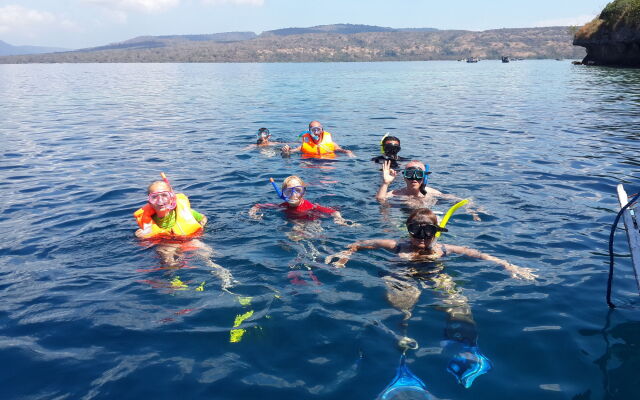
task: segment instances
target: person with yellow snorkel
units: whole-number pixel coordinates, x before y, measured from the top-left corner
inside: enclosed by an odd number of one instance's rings
[[[390,168],[395,169],[401,168],[399,162],[409,161],[410,159],[397,155],[401,151],[400,139],[394,136],[390,136],[387,132],[383,137],[380,142],[380,150],[382,155],[372,158],[371,161],[373,161],[377,164],[381,164],[386,161],[390,161]]]
[[[398,268],[383,277],[388,301],[397,309],[404,313],[403,325],[406,330],[411,313],[421,294],[421,286],[427,284],[444,295],[441,307],[447,314],[447,325],[445,331],[446,340],[445,352],[452,355],[446,369],[455,376],[457,381],[466,388],[470,387],[474,379],[487,372],[492,368],[491,361],[479,352],[477,341],[477,332],[467,299],[455,285],[452,278],[444,272],[444,265],[435,261],[450,254],[459,254],[492,262],[501,266],[510,273],[512,277],[533,280],[537,277],[530,268],[519,267],[499,258],[467,247],[438,243],[437,238],[441,232],[448,232],[445,226],[448,219],[456,209],[464,204],[458,203],[447,212],[442,223],[438,224],[437,216],[430,209],[424,208],[413,211],[405,222],[410,236],[409,240],[379,239],[358,241],[347,246],[347,250],[326,257],[324,262],[343,269],[354,252],[367,249],[384,249],[394,252],[402,259],[421,263]],[[417,341],[405,336],[398,341],[399,346],[405,350],[410,348],[417,349]]]
[[[356,157],[352,151],[341,148],[338,144],[334,142],[331,133],[324,131],[322,124],[318,121],[312,121],[309,125],[309,131],[302,134],[302,142],[300,146],[292,148],[288,145],[282,147],[281,152],[283,156],[288,156],[292,153],[299,152],[306,156],[322,158],[331,157],[336,153],[342,153],[346,154],[350,157]]]

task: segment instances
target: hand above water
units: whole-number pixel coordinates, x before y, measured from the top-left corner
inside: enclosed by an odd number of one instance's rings
[[[387,185],[391,184],[397,175],[397,172],[393,169],[391,167],[391,160],[387,160],[383,162],[382,169],[382,178],[383,184]]]

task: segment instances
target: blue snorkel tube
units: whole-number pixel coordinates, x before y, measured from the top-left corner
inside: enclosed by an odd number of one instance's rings
[[[427,193],[426,186],[428,182],[429,168],[429,164],[425,164],[425,168],[423,181],[421,186],[420,188],[420,192],[424,195],[428,194]]]
[[[396,375],[393,380],[378,396],[375,400],[413,399],[418,400],[434,400],[433,396],[428,392],[425,384],[409,370],[406,364],[406,359],[404,354],[402,354],[399,365],[396,371]]]
[[[284,196],[280,189],[275,182],[273,178],[270,178],[270,181],[278,196],[280,198],[285,201],[288,201],[288,197]]]

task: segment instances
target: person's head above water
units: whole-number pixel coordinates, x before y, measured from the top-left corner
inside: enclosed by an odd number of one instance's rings
[[[176,197],[170,185],[164,181],[153,181],[148,187],[148,202],[160,217],[176,208]]]
[[[271,136],[270,132],[268,128],[263,127],[258,130],[257,135],[258,136],[257,143],[259,145],[264,144],[268,144],[269,140]]]
[[[431,246],[435,240],[436,234],[438,232],[446,232],[448,229],[439,227],[437,216],[430,209],[422,208],[416,210],[410,214],[406,221],[407,229],[411,237],[411,243],[414,247],[421,248],[427,248]]]
[[[309,123],[309,131],[315,140],[319,140],[322,136],[324,132],[324,130],[322,124],[318,121],[314,120]]]
[[[381,150],[385,156],[391,159],[397,159],[398,152],[401,150],[400,141],[397,137],[387,135],[382,139],[381,144]]]
[[[282,194],[285,198],[288,204],[295,207],[301,203],[306,192],[306,185],[300,177],[293,175],[285,178],[281,187]]]
[[[426,177],[428,173],[425,166],[421,161],[417,160],[413,160],[406,164],[405,168],[402,172],[406,185],[408,189],[417,190],[421,190],[419,191],[426,195],[426,181],[425,177]]]

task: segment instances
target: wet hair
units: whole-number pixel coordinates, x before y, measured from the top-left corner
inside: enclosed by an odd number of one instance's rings
[[[264,127],[263,127],[259,129],[258,132],[258,133],[267,132],[265,133],[270,134],[269,129]]]
[[[303,180],[300,177],[293,175],[284,179],[281,188],[283,190],[288,187],[289,187],[289,183],[296,180],[300,182],[301,184],[301,186],[306,186],[306,185]]]
[[[438,221],[436,214],[428,208],[421,208],[412,212],[406,220],[406,225],[416,220],[423,222],[428,222],[432,224],[437,225]]]
[[[386,136],[382,141],[382,146],[384,146],[387,142],[392,141],[397,141],[400,145],[400,139],[394,136]]]
[[[147,193],[150,194],[151,192],[151,188],[156,185],[158,184],[162,184],[166,186],[168,186],[165,181],[161,180],[156,180],[158,181],[153,181],[147,188]],[[171,189],[170,186],[169,189]]]

